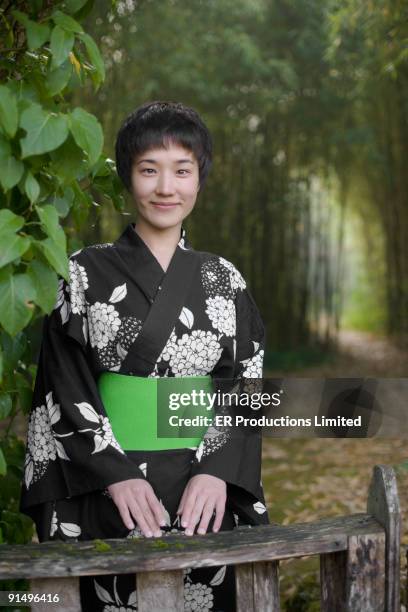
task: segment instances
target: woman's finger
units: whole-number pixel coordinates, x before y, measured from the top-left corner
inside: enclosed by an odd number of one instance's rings
[[[165,511],[162,503],[160,503],[153,490],[149,490],[146,494],[146,499],[151,511],[152,512],[156,522],[160,526],[164,526],[167,524],[166,521]]]
[[[205,504],[208,498],[197,496],[195,499],[194,505],[192,508],[188,522],[185,531],[186,535],[193,535],[195,527],[199,521]]]
[[[204,506],[199,525],[197,531],[197,533],[201,534],[205,534],[207,531],[208,525],[212,516],[214,512],[214,505],[215,507],[214,500],[208,499]]]
[[[144,519],[153,533],[153,535],[157,537],[162,535],[161,530],[159,524],[156,520],[145,497],[138,499],[137,502]]]
[[[185,499],[188,493],[189,486],[187,483],[187,485],[183,492],[176,514],[181,515],[183,512],[184,505]]]
[[[145,537],[153,537],[153,531],[148,523],[145,518],[138,504],[133,498],[128,503],[129,511],[130,509],[131,514],[135,520],[139,527]]]
[[[129,510],[127,506],[124,502],[120,502],[116,504],[116,508],[117,507],[121,517],[124,524],[129,530],[134,529],[135,526],[132,520]]]
[[[217,500],[215,508],[215,518],[213,526],[213,532],[217,532],[220,529],[224,515],[225,511],[225,500],[223,499],[219,499],[221,500]]]
[[[184,501],[183,510],[181,517],[181,521],[182,527],[186,527],[189,523],[192,511],[194,507],[197,494],[195,491],[189,488]]]

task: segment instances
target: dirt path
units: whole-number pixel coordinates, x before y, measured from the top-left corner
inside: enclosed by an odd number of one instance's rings
[[[386,377],[398,378],[403,377],[408,377],[408,352],[398,348],[386,337],[382,337],[366,332],[350,330],[341,330],[338,339],[338,354],[331,360],[316,366],[304,368],[291,372],[291,376],[302,377],[359,377],[364,376],[381,378]],[[275,371],[268,374],[274,377],[278,377],[289,374]]]

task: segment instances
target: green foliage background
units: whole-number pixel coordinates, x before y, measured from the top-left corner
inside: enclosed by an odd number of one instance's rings
[[[283,353],[318,344],[327,348],[343,324],[388,334],[406,347],[408,335],[407,284],[408,260],[407,177],[404,160],[407,155],[407,21],[408,6],[401,0],[333,0],[213,1],[207,0],[122,1],[112,10],[107,0],[101,0],[87,19],[87,27],[100,46],[107,72],[105,85],[95,94],[86,87],[75,92],[76,100],[97,115],[104,127],[107,149],[112,153],[116,132],[125,115],[148,99],[179,99],[200,111],[214,135],[215,155],[213,172],[187,226],[196,247],[221,252],[238,266],[249,282],[266,323],[269,349]],[[85,233],[86,240],[110,240],[119,232],[124,220],[106,208]],[[365,223],[354,233],[356,214]],[[133,215],[132,202],[125,209]],[[352,247],[348,237],[356,235]]]
[[[79,0],[62,2],[24,2],[2,3],[1,23],[2,27],[0,73],[0,185],[0,327],[0,421],[1,425],[0,456],[0,542],[27,542],[33,535],[31,520],[17,513],[20,483],[23,476],[24,445],[14,431],[13,424],[19,414],[27,415],[31,406],[32,390],[36,371],[33,335],[44,314],[51,311],[55,303],[59,278],[68,278],[68,254],[84,245],[78,236],[92,208],[109,201],[116,210],[122,210],[121,186],[113,170],[113,162],[103,152],[104,135],[101,125],[96,117],[71,101],[73,91],[82,87],[89,80],[96,92],[105,78],[104,64],[95,42],[80,24],[92,8],[92,3]]]

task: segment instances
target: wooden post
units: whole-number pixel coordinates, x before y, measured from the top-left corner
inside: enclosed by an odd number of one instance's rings
[[[30,592],[45,596],[45,598],[50,597],[52,602],[52,595],[59,595],[59,602],[54,603],[40,602],[33,602],[31,605],[31,612],[48,612],[53,609],[59,612],[81,612],[79,584],[79,577],[68,577],[66,578],[57,577],[53,578],[38,578],[30,580]]]
[[[260,562],[253,563],[239,564],[235,566],[237,608],[237,612],[257,612],[261,610],[264,612],[280,612],[279,583],[279,565],[277,561],[271,562]]]
[[[179,570],[165,571],[143,572],[138,573],[136,577],[137,589],[138,612],[176,612],[184,612],[184,593],[183,572]]]
[[[247,563],[243,564],[239,564],[235,566],[236,592],[237,612],[254,612],[255,610],[254,606],[253,583],[252,563]]]
[[[265,610],[265,612],[280,612],[279,581],[279,562],[258,562],[253,564],[254,574],[254,597],[255,611]]]
[[[374,536],[350,536],[349,541],[346,572],[345,612],[384,612],[390,610],[385,605],[385,533]]]
[[[384,612],[385,592],[385,533],[363,535],[353,535],[348,538],[348,550],[336,553],[325,554],[320,556],[321,586],[321,612],[328,612],[371,612]]]
[[[400,528],[401,516],[395,474],[392,468],[380,465],[374,467],[368,495],[367,512],[377,520],[384,529],[384,536],[377,534],[353,534],[348,537],[348,550],[321,555],[321,588],[322,612],[364,610],[368,612],[374,611],[400,612],[399,568],[400,562]]]
[[[386,536],[385,565],[385,611],[390,612],[400,612],[400,546],[401,514],[395,472],[390,466],[378,465],[374,467],[369,490],[367,505],[367,513],[373,516],[384,528]]]
[[[346,598],[345,593],[347,558],[347,551],[339,551],[341,552],[329,553],[320,555],[320,574],[321,596],[321,612],[331,612],[335,610],[340,612],[344,611]]]

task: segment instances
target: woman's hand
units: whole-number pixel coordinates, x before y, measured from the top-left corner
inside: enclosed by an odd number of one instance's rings
[[[215,510],[216,515],[213,526],[213,532],[217,532],[220,528],[225,511],[226,495],[226,482],[217,477],[206,474],[200,474],[191,478],[187,484],[182,496],[177,513],[181,518],[181,523],[185,530],[186,535],[193,535],[196,524],[200,521],[198,528],[197,533],[201,534],[205,534],[207,530],[209,522]]]
[[[166,523],[163,507],[157,498],[151,485],[145,479],[130,479],[109,485],[107,488],[114,502],[118,509],[125,526],[130,530],[135,527],[132,518],[136,521],[144,536],[149,537],[162,535],[160,525],[164,526]]]

